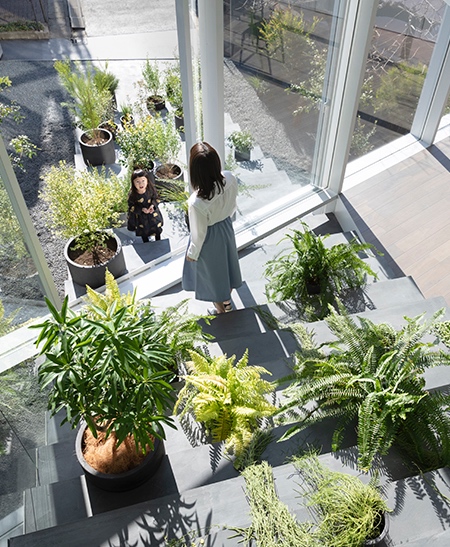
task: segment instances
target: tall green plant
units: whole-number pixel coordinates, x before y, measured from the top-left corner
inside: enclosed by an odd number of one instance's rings
[[[149,59],[146,59],[142,71],[142,75],[144,84],[149,93],[154,96],[160,95],[162,91],[162,74],[157,62],[150,62]]]
[[[229,358],[225,355],[219,357],[209,358],[190,350],[191,360],[186,363],[188,374],[184,376],[185,385],[180,392],[174,409],[182,418],[187,412],[192,412],[197,420],[204,425],[211,435],[214,442],[226,441],[225,448],[239,457],[252,438],[253,431],[258,428],[258,421],[263,418],[271,416],[275,411],[275,407],[267,401],[266,396],[273,391],[273,384],[260,378],[261,374],[271,374],[261,366],[248,366],[248,352],[244,353],[243,357],[236,363],[234,355]]]
[[[277,256],[266,264],[265,275],[268,281],[266,285],[266,295],[270,301],[292,300],[302,314],[306,305],[311,304],[315,310],[309,318],[313,320],[322,319],[327,315],[329,304],[335,304],[337,298],[343,295],[347,290],[360,288],[365,285],[367,275],[378,277],[371,268],[358,254],[374,249],[373,245],[358,242],[354,239],[347,243],[336,244],[331,247],[326,246],[325,241],[329,234],[322,236],[314,234],[303,222],[303,231],[295,230],[284,238],[291,241],[293,248],[283,251]],[[311,289],[317,290],[317,294],[312,294]]]
[[[100,72],[89,63],[85,67],[79,62],[71,62],[68,60],[57,60],[54,65],[61,83],[74,101],[70,103],[63,103],[74,116],[76,123],[97,143],[101,143],[101,132],[98,128],[101,123],[112,118],[112,114],[113,108],[112,103],[113,97],[108,86],[105,86],[104,77],[99,76]]]
[[[304,354],[297,352],[293,376],[283,379],[292,382],[284,391],[285,402],[280,410],[279,421],[283,423],[294,423],[282,438],[289,438],[300,431],[329,417],[338,419],[332,438],[333,451],[339,449],[345,430],[357,424],[359,463],[361,469],[368,470],[377,454],[385,454],[394,443],[402,448],[410,461],[424,470],[450,464],[450,418],[448,411],[450,396],[444,392],[426,390],[423,374],[426,369],[439,365],[449,365],[450,356],[433,343],[423,341],[424,336],[431,334],[444,314],[444,310],[437,311],[428,322],[423,317],[405,318],[406,324],[398,331],[386,323],[376,324],[365,318],[358,318],[359,324],[341,309],[341,314],[332,309],[326,321],[336,341],[325,344],[332,352],[328,355],[320,348],[312,347]]]

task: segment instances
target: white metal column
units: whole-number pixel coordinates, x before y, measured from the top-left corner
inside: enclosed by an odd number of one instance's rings
[[[19,185],[4,144],[3,138],[0,134],[0,175],[22,231],[23,236],[27,249],[31,256],[35,264],[44,293],[55,306],[61,306],[61,302],[55,285],[46,261],[27,208]]]
[[[194,91],[193,88],[193,70],[192,63],[193,57],[191,45],[190,28],[189,0],[176,0],[176,15],[177,27],[178,45],[183,103],[184,129],[185,136],[186,158],[189,158],[189,153],[192,146],[196,141],[197,137],[197,132],[195,122]]]
[[[339,193],[341,190],[357,113],[361,87],[366,66],[368,52],[372,38],[375,19],[378,4],[378,0],[349,0],[344,13],[339,13],[338,17],[344,17],[342,35],[336,59],[337,64],[335,81],[329,93],[329,104],[324,107],[330,109],[327,126],[321,132],[321,137],[316,146],[315,154],[322,160],[316,165],[315,184],[321,187],[326,187],[334,193]]]
[[[446,5],[437,40],[432,55],[424,84],[411,128],[411,133],[421,141],[426,146],[432,145],[449,96],[450,88],[450,6]]]
[[[216,149],[223,163],[225,159],[224,126],[224,102],[223,51],[224,38],[223,33],[223,0],[199,0],[199,22],[201,66],[201,75],[204,139]]]

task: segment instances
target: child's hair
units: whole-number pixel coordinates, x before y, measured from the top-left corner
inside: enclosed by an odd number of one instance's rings
[[[144,177],[146,178],[148,183],[147,188],[150,188],[155,196],[157,198],[158,194],[155,184],[155,180],[153,172],[147,171],[139,168],[134,170],[131,176],[131,185],[129,193],[130,197],[133,194],[137,194],[136,188],[133,181],[137,178]]]

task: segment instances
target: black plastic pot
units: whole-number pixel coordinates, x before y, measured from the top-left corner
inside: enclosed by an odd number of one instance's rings
[[[246,150],[239,150],[235,149],[235,160],[238,161],[249,161],[251,157],[251,151],[250,149]]]
[[[110,238],[107,242],[108,247],[116,252],[114,256],[104,264],[92,266],[81,265],[72,260],[73,256],[72,247],[76,241],[76,237],[72,238],[67,242],[64,250],[64,254],[68,267],[73,282],[83,287],[87,285],[94,289],[99,287],[105,284],[105,273],[107,268],[116,279],[126,272],[126,268],[123,251],[120,239],[116,234],[112,234]]]
[[[101,473],[90,466],[83,456],[83,437],[87,426],[84,422],[77,433],[76,442],[76,456],[85,474],[87,481],[91,484],[103,490],[114,492],[120,492],[130,490],[143,484],[155,474],[159,467],[165,454],[164,442],[159,439],[155,439],[154,448],[137,467],[126,472],[115,474]]]
[[[98,130],[105,142],[101,144],[90,144],[87,132],[83,132],[79,138],[79,142],[85,164],[95,166],[112,164],[116,162],[114,142],[111,132],[106,129],[99,129]]]
[[[159,95],[153,95],[155,96],[150,96],[148,97],[146,102],[148,111],[151,113],[156,111],[160,111],[164,109],[165,107],[165,101],[163,97]]]
[[[174,118],[175,122],[175,126],[178,131],[182,133],[184,133],[184,116],[179,116],[175,114]]]

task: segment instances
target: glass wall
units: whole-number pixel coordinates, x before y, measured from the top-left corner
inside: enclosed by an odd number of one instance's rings
[[[255,142],[250,161],[241,161],[235,164],[242,191],[240,202],[246,215],[282,196],[294,193],[314,181],[313,164],[318,127],[324,124],[323,111],[332,99],[325,88],[332,89],[333,66],[340,44],[341,24],[345,3],[336,0],[308,1],[229,0],[224,2],[225,80],[225,129],[226,137],[235,131],[249,131]]]
[[[424,82],[446,4],[443,0],[381,0],[379,3],[371,47],[369,53],[350,153],[350,160],[361,156],[410,132],[412,123]]]

